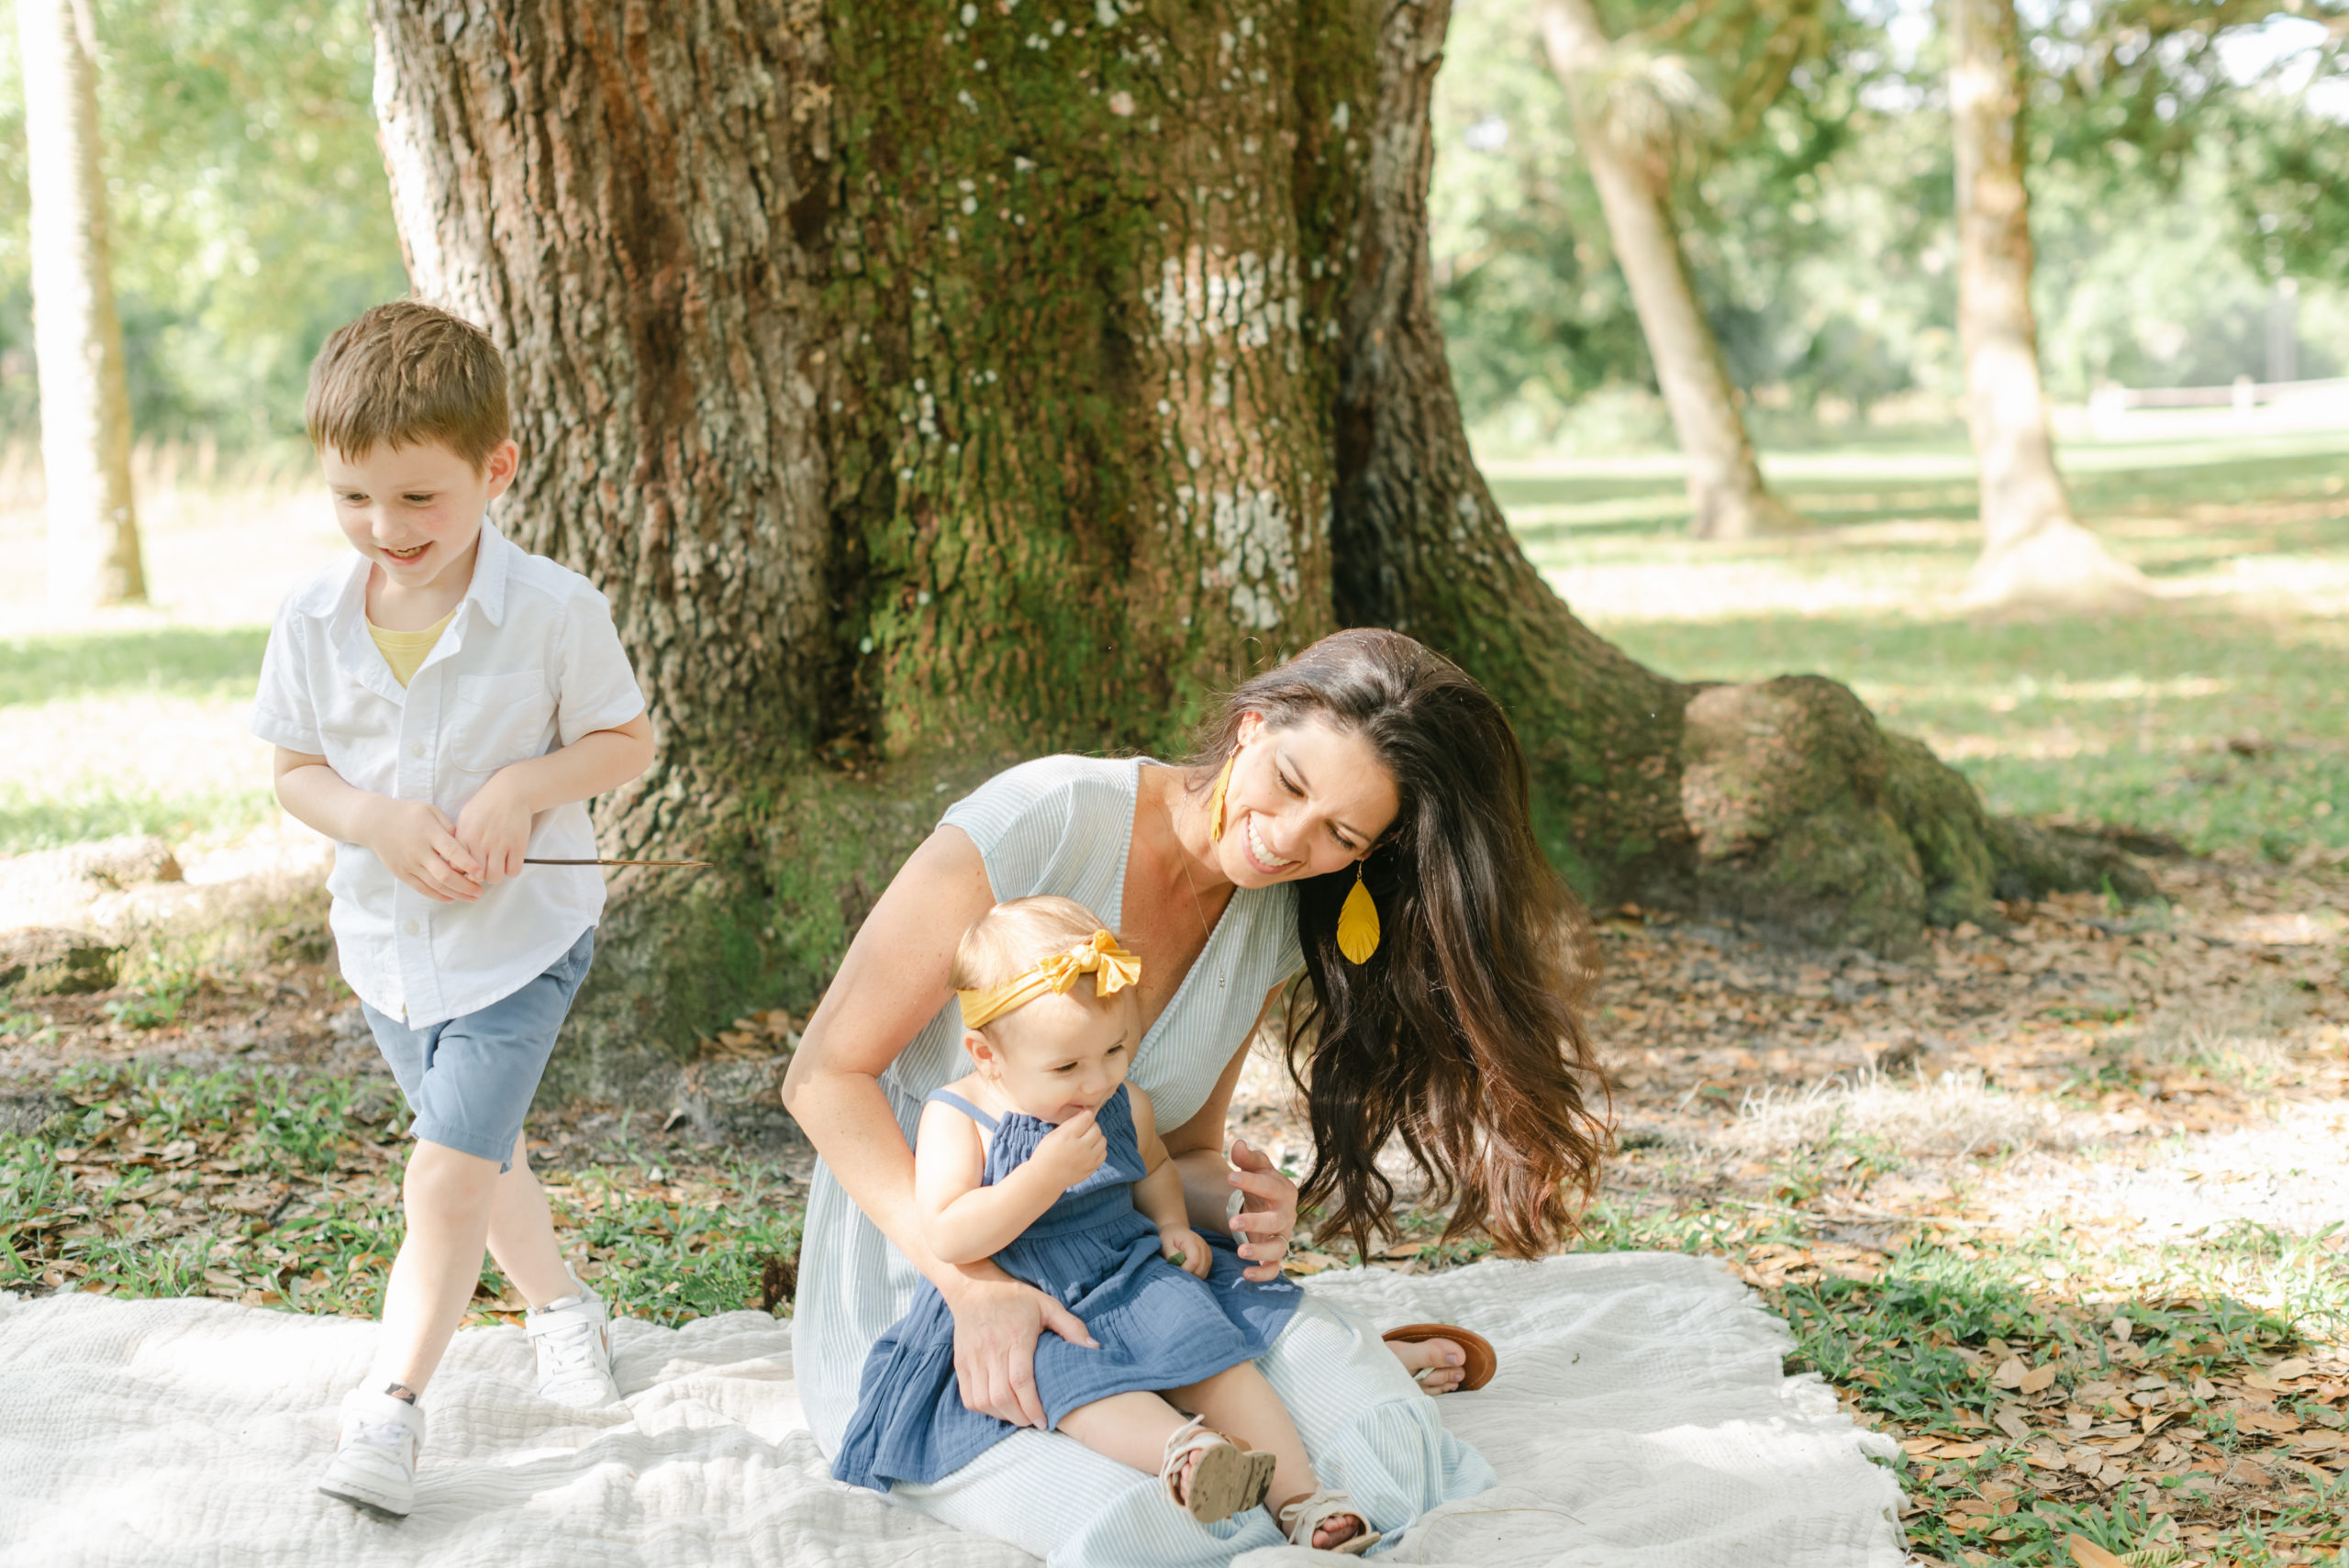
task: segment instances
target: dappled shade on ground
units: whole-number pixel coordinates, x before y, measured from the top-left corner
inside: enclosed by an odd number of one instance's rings
[[[1858,1418],[1899,1439],[1911,1540],[1935,1562],[2056,1563],[2065,1534],[2210,1565],[2306,1562],[2335,1543],[2345,1496],[2349,1251],[2333,1219],[2349,1206],[2349,1032],[2342,968],[2349,877],[2325,863],[2282,868],[2251,858],[2154,862],[2169,904],[2126,910],[2087,895],[2011,907],[2006,929],[1946,932],[1905,964],[1847,950],[1782,948],[1646,912],[1609,911],[1600,929],[1609,963],[1595,1020],[1624,1141],[1581,1247],[1687,1250],[1724,1257],[1796,1329],[1798,1364],[1821,1372]],[[195,980],[168,1000],[136,991],[49,1000],[0,1020],[0,1068],[15,1084],[0,1108],[0,1288],[205,1294],[305,1310],[372,1313],[396,1237],[397,1101],[328,974],[300,968]],[[787,1297],[805,1155],[759,1161],[706,1141],[685,1117],[629,1117],[590,1104],[543,1119],[538,1153],[563,1233],[623,1310],[664,1322]],[[1294,1169],[1309,1148],[1276,1067],[1252,1060],[1235,1104],[1236,1130]],[[1473,1261],[1484,1244],[1441,1241],[1442,1220],[1406,1195],[1383,1265],[1415,1272]],[[789,1047],[787,1022],[764,1014],[703,1043],[707,1066],[771,1063]],[[1299,1273],[1352,1261],[1336,1240],[1299,1251]],[[514,1311],[494,1275],[474,1305],[484,1318]]]

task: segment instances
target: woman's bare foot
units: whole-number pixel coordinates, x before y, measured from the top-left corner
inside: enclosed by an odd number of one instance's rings
[[[1421,1388],[1432,1396],[1454,1391],[1464,1378],[1465,1351],[1456,1342],[1443,1338],[1414,1341],[1391,1340],[1386,1343],[1408,1373],[1419,1378]]]

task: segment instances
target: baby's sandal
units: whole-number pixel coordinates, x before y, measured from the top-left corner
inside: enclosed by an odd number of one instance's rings
[[[1278,1519],[1290,1544],[1313,1549],[1313,1534],[1321,1524],[1335,1516],[1352,1516],[1360,1526],[1353,1537],[1327,1550],[1341,1555],[1359,1555],[1379,1541],[1382,1535],[1373,1529],[1343,1491],[1317,1491],[1279,1509]]]
[[[1205,1427],[1204,1418],[1195,1417],[1167,1440],[1159,1477],[1167,1498],[1202,1522],[1217,1522],[1263,1504],[1276,1463],[1274,1454],[1252,1451]],[[1197,1453],[1186,1482],[1184,1477],[1184,1461]]]

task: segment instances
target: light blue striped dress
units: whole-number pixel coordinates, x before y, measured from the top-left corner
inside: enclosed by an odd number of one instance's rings
[[[941,1481],[896,1485],[888,1496],[958,1527],[1011,1542],[1061,1568],[1156,1568],[1227,1563],[1240,1552],[1282,1542],[1264,1510],[1210,1525],[1167,1507],[1155,1481],[1061,1434],[1022,1429]],[[1496,1485],[1490,1466],[1442,1426],[1436,1402],[1419,1391],[1369,1323],[1308,1296],[1260,1365],[1294,1418],[1324,1486],[1346,1489],[1388,1551],[1420,1513]],[[1141,762],[1052,756],[1009,769],[951,808],[941,821],[965,831],[979,849],[997,900],[1052,893],[1074,899],[1119,928]],[[871,1346],[911,1307],[922,1278],[818,1162],[807,1207],[795,1329],[795,1368],[805,1411],[826,1454],[838,1455]],[[1130,1076],[1152,1095],[1160,1127],[1179,1127],[1197,1112],[1249,1035],[1268,990],[1301,967],[1290,889],[1238,890],[1202,953],[1141,1043]],[[909,1147],[928,1094],[972,1070],[951,998],[881,1077]]]

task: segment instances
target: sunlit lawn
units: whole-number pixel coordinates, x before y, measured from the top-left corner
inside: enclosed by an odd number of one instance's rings
[[[2164,596],[2143,613],[2092,618],[1986,619],[1960,612],[1955,598],[1976,546],[1963,450],[1809,453],[1777,465],[1782,490],[1820,525],[1809,536],[1723,545],[1687,540],[1676,478],[1504,472],[1493,484],[1530,552],[1583,617],[1647,663],[1680,678],[1748,680],[1790,672],[1821,672],[1851,684],[1889,723],[1921,735],[1976,781],[1996,811],[2071,817],[2165,831],[2199,850],[2252,846],[2280,859],[2304,844],[2349,847],[2349,705],[2341,698],[2342,660],[2349,643],[2349,438],[2292,438],[2083,451],[2068,467],[2081,515],[2161,587]]]
[[[1917,444],[1806,452],[1772,464],[1777,484],[1820,525],[1802,537],[1718,545],[1688,540],[1678,478],[1654,460],[1497,473],[1493,486],[1535,561],[1583,616],[1644,662],[1679,677],[1741,680],[1811,670],[1848,681],[1890,723],[1922,735],[1978,783],[1993,807],[2167,831],[2199,849],[2349,848],[2349,715],[2338,677],[2349,639],[2349,440],[2302,437],[2076,450],[2068,463],[2083,516],[2162,586],[2153,608],[2107,618],[1976,619],[1955,603],[1976,543],[1963,448]],[[2056,1373],[2032,1419],[2120,1420],[2132,1392],[2156,1381],[2224,1463],[2276,1455],[2205,1391],[2341,1333],[2349,1289],[2331,1241],[2254,1227],[2163,1248],[2067,1229],[1977,1246],[1957,1216],[1890,1244],[1878,1277],[1756,1280],[1795,1332],[1794,1367],[1820,1372],[1870,1421],[1901,1437],[1911,1542],[1948,1562],[2064,1563],[2072,1534],[2151,1564],[2176,1559],[2182,1517],[2197,1563],[2288,1564],[2339,1545],[2346,1482],[2314,1470],[2273,1500],[2239,1507],[2185,1469],[2095,1492],[2045,1465],[2045,1433],[2014,1430],[2014,1396],[1993,1377],[2010,1355]],[[37,1086],[39,1124],[0,1140],[0,1288],[211,1296],[283,1310],[372,1314],[398,1240],[402,1117],[387,1080],[258,1068],[195,1072],[119,1062],[82,1063]],[[269,819],[265,751],[242,728],[262,648],[265,597],[248,571],[227,625],[150,620],[0,639],[0,854],[126,830],[219,840]],[[548,1151],[548,1186],[565,1240],[623,1313],[664,1323],[785,1297],[800,1221],[796,1185],[778,1166],[720,1146],[657,1150],[622,1125]],[[1818,1244],[1809,1197],[1860,1171],[1898,1167],[1899,1151],[1854,1143],[1786,1151],[1774,1203],[1602,1201],[1580,1245],[1753,1256]],[[2149,1274],[2194,1273],[2195,1288],[2121,1302],[2057,1299],[2046,1280],[2092,1275],[2097,1247],[2136,1248]],[[106,1010],[123,1029],[177,1039],[180,999],[128,992]],[[1467,1262],[1485,1244],[1434,1245],[1440,1215],[1404,1216],[1419,1266]],[[284,1001],[257,976],[187,975],[245,1006]],[[0,1039],[55,1035],[41,1017],[0,1006]],[[494,1272],[475,1300],[475,1322],[513,1317]],[[259,534],[235,539],[256,572],[277,546]],[[2293,1406],[2315,1430],[2339,1418],[2321,1400]],[[289,501],[277,527],[317,531]]]

